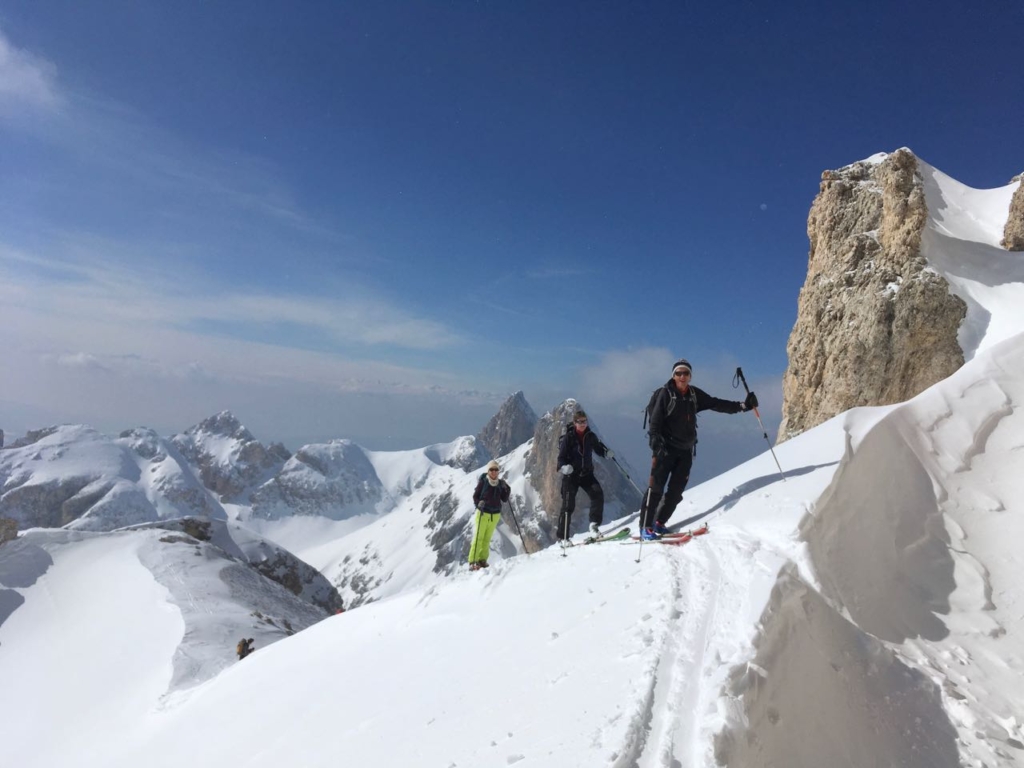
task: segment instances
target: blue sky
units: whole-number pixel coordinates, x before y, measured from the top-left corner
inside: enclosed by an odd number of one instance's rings
[[[999,187],[1024,168],[1019,44],[1024,5],[1008,0],[978,4],[964,2],[820,4],[566,2],[80,3],[10,2],[0,8],[0,308],[7,317],[0,334],[9,363],[0,374],[0,425],[11,433],[59,421],[87,422],[110,432],[142,424],[174,433],[221,409],[231,409],[264,440],[307,441],[347,436],[374,447],[413,447],[476,431],[508,393],[521,388],[540,413],[567,396],[577,397],[637,465],[644,461],[638,413],[677,355],[692,359],[698,386],[732,399],[731,373],[741,363],[762,397],[772,434],[781,410],[780,382],[807,256],[806,217],[822,171],[903,146],[971,187]],[[710,415],[697,469],[719,468],[765,447],[757,427]]]

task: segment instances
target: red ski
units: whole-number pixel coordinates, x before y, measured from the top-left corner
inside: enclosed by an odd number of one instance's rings
[[[686,531],[678,531],[665,534],[656,539],[647,539],[648,542],[680,545],[689,541],[694,537],[706,534],[710,531],[706,523],[700,527]],[[640,537],[635,535],[630,537],[632,541],[640,541]]]

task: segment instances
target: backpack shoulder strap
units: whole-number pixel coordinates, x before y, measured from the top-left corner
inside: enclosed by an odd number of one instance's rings
[[[677,397],[673,386],[673,390],[669,391],[669,402],[666,408],[666,415],[670,415],[674,409],[676,403]]]

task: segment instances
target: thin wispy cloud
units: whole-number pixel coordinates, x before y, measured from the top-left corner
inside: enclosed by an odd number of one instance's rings
[[[244,329],[246,339],[258,341],[270,331],[293,328],[292,335],[303,332],[343,345],[370,348],[384,346],[415,350],[434,350],[459,345],[463,340],[459,334],[437,321],[408,313],[385,299],[355,295],[366,291],[352,289],[349,295],[330,299],[300,295],[239,292],[223,285],[208,285],[208,276],[194,275],[192,280],[179,280],[166,268],[105,263],[98,258],[70,263],[43,258],[0,246],[0,295],[7,307],[39,315],[42,323],[60,322],[74,328],[100,317],[104,325],[188,329],[201,335],[204,324],[219,323],[217,335],[230,334],[232,328]],[[275,332],[274,343],[288,346],[287,336]],[[32,269],[16,270],[18,264]]]
[[[182,231],[199,230],[216,222],[247,221],[249,229],[264,230],[271,226],[331,248],[334,259],[346,259],[346,252],[357,248],[350,237],[333,222],[324,221],[303,209],[273,163],[237,150],[217,151],[187,143],[130,106],[102,96],[70,90],[58,82],[57,67],[48,60],[16,47],[0,32],[0,116],[36,115],[34,120],[20,124],[21,129],[35,141],[57,150],[89,173],[63,182],[88,197],[94,185],[104,184],[103,195],[124,195],[118,204],[127,211],[141,205],[149,217],[154,210],[180,220]],[[376,258],[363,247],[351,256],[362,261]]]
[[[58,94],[56,83],[57,68],[49,61],[28,51],[15,47],[0,29],[0,115],[26,108],[54,109],[59,106],[61,100]]]
[[[529,269],[524,273],[525,277],[535,280],[545,280],[558,279],[570,277],[577,277],[592,274],[592,271],[583,268],[566,265],[554,265],[550,266],[543,266]]]

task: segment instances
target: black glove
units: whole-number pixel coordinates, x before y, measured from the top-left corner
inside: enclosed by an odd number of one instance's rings
[[[744,410],[750,410],[757,407],[759,403],[755,394],[753,391],[749,391],[744,401]]]
[[[659,434],[651,434],[649,437],[649,445],[654,455],[659,455],[664,452],[665,444],[664,438]]]

